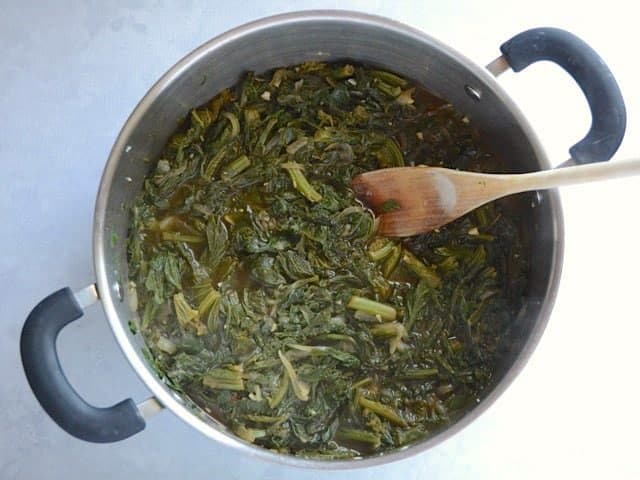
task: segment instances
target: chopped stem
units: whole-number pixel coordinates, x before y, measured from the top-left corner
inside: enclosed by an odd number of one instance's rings
[[[352,390],[355,390],[372,382],[372,378],[370,377],[366,377],[354,383],[351,387]]]
[[[200,243],[204,242],[205,238],[203,236],[186,234],[178,232],[163,231],[161,235],[163,240],[170,241],[182,242],[191,243]]]
[[[211,159],[206,163],[202,164],[201,176],[207,181],[211,181],[215,174],[226,153],[226,147],[224,147],[219,149]]]
[[[385,239],[376,239],[369,247],[368,252],[369,256],[372,260],[377,261],[381,260],[385,258],[391,253],[394,248],[394,243],[389,241]]]
[[[308,139],[305,137],[301,137],[293,142],[287,146],[286,150],[288,154],[293,155],[299,150],[308,144]]]
[[[358,398],[358,404],[363,408],[365,408],[382,417],[383,417],[393,424],[403,427],[407,427],[409,425],[407,423],[395,410],[388,406],[376,401],[370,400],[360,395]]]
[[[280,351],[277,352],[288,376],[291,382],[292,388],[297,398],[302,401],[308,401],[309,399],[310,387],[304,382],[299,379],[292,365],[285,355]]]
[[[285,396],[287,392],[289,385],[289,377],[286,371],[283,374],[278,387],[274,394],[268,401],[269,407],[273,409],[277,407],[281,403]]]
[[[346,306],[351,309],[361,311],[373,315],[379,315],[383,320],[390,321],[396,320],[397,312],[394,307],[362,297],[353,295]]]
[[[317,341],[341,342],[346,342],[352,345],[357,345],[357,342],[350,336],[345,334],[331,333],[319,335],[314,339]]]
[[[292,349],[307,353],[311,355],[322,356],[327,355],[327,351],[329,350],[329,347],[320,345],[315,345],[311,346],[295,344],[288,344],[287,346]]]
[[[277,122],[277,117],[274,117],[270,118],[260,136],[258,139],[256,146],[264,146],[271,131],[276,124]]]
[[[372,71],[371,74],[374,78],[381,80],[390,85],[395,86],[403,87],[407,85],[407,80],[399,76],[389,72],[385,71],[378,70],[376,71]]]
[[[441,279],[435,272],[435,271],[428,267],[418,258],[409,251],[405,249],[403,253],[402,260],[409,270],[410,270],[421,278],[425,280],[430,287],[434,288],[439,287],[441,283]]]
[[[237,117],[234,113],[228,112],[222,112],[222,116],[224,117],[230,122],[231,126],[231,138],[233,138],[237,136],[240,132],[240,125],[239,121]]]
[[[424,380],[438,375],[438,368],[425,368],[423,369],[412,369],[406,370],[401,373],[401,378],[404,380]]]
[[[304,197],[313,202],[318,202],[322,199],[322,195],[314,189],[314,188],[307,180],[302,171],[303,166],[295,162],[287,162],[280,165],[287,170],[291,178],[294,188],[300,192]]]
[[[288,415],[274,416],[249,414],[245,416],[249,420],[257,423],[276,424],[282,423],[288,419]]]
[[[251,164],[250,159],[246,155],[242,155],[227,165],[221,173],[221,178],[225,179],[229,179],[235,177],[243,171],[247,169]]]
[[[383,277],[387,278],[391,275],[397,266],[399,262],[402,252],[402,247],[399,245],[395,245],[389,255],[384,262],[382,268]]]
[[[382,81],[378,81],[374,83],[378,89],[384,93],[392,97],[397,97],[401,94],[402,90],[401,87],[397,86],[392,86]]]
[[[354,442],[365,445],[372,449],[377,449],[381,443],[381,439],[379,435],[369,431],[342,427],[336,431],[336,439],[340,441],[349,442]]]
[[[237,391],[242,391],[245,389],[241,369],[233,369],[217,368],[208,371],[202,378],[202,384],[212,389],[230,390]]]
[[[403,325],[397,322],[388,322],[374,325],[370,330],[372,335],[376,338],[392,338],[401,337],[405,332]]]

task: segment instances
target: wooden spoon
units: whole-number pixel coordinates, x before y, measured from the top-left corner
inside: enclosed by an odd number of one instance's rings
[[[640,159],[601,163],[562,168],[523,174],[486,174],[425,166],[392,168],[377,170],[358,175],[352,180],[352,186],[358,198],[380,216],[381,220],[378,232],[383,236],[402,237],[428,232],[452,221],[480,206],[493,200],[512,194],[526,191],[546,189],[562,186],[640,174]]]

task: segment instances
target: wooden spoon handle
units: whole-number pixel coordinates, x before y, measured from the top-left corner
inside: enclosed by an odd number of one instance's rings
[[[608,163],[599,163],[569,167],[515,175],[509,175],[511,181],[505,182],[505,186],[509,183],[508,194],[516,193],[525,191],[545,189],[596,181],[636,175],[640,175],[640,159],[628,159],[630,160],[615,161]]]

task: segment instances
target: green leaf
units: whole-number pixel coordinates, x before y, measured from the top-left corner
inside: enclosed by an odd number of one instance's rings
[[[286,280],[282,274],[278,271],[274,257],[264,254],[255,257],[249,264],[249,274],[253,280],[266,287],[276,287],[285,284]]]
[[[401,208],[397,200],[391,198],[391,199],[386,200],[380,204],[380,210],[384,213],[388,213],[397,210]]]
[[[185,298],[182,292],[173,296],[173,303],[177,319],[180,325],[184,329],[193,329],[199,335],[203,335],[207,329],[199,320],[199,312],[191,307]]]
[[[356,197],[350,183],[354,176],[374,169],[410,165],[437,165],[455,169],[499,171],[504,168],[480,143],[473,124],[452,106],[397,74],[354,64],[309,62],[270,72],[244,75],[239,83],[188,113],[160,153],[149,161],[149,172],[135,201],[131,202],[127,255],[129,281],[137,286],[132,318],[146,344],[145,357],[159,377],[189,404],[194,403],[217,418],[239,437],[279,453],[329,459],[377,455],[427,438],[467,412],[495,381],[496,368],[503,365],[521,329],[516,323],[527,287],[530,257],[519,236],[527,229],[500,202],[489,204],[430,234],[393,240],[377,236],[379,221]],[[396,198],[387,198],[384,211],[400,208]]]
[[[208,266],[211,270],[215,270],[219,265],[226,253],[228,246],[229,237],[227,228],[220,218],[212,217],[207,224],[206,231],[207,244],[209,251],[208,262]]]

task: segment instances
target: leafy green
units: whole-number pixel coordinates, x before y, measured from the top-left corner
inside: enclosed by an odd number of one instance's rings
[[[381,203],[380,208],[381,212],[386,213],[394,211],[399,209],[400,207],[399,203],[394,199],[388,199]]]
[[[135,292],[147,359],[162,380],[249,442],[277,451],[323,459],[375,454],[416,442],[445,428],[476,404],[496,376],[511,343],[514,320],[526,288],[527,257],[514,219],[497,204],[487,205],[435,232],[402,240],[379,237],[375,216],[359,202],[350,186],[353,176],[376,168],[427,164],[474,170],[495,169],[494,158],[480,145],[469,121],[452,107],[394,73],[353,65],[311,62],[258,75],[250,73],[234,88],[222,91],[210,102],[192,110],[152,165],[139,196],[132,206],[127,248],[129,276]],[[389,198],[388,209],[399,207]]]
[[[203,335],[205,332],[205,327],[199,320],[200,315],[198,310],[191,307],[185,298],[182,292],[173,296],[173,302],[177,321],[184,330],[191,329],[195,331],[199,335]]]

